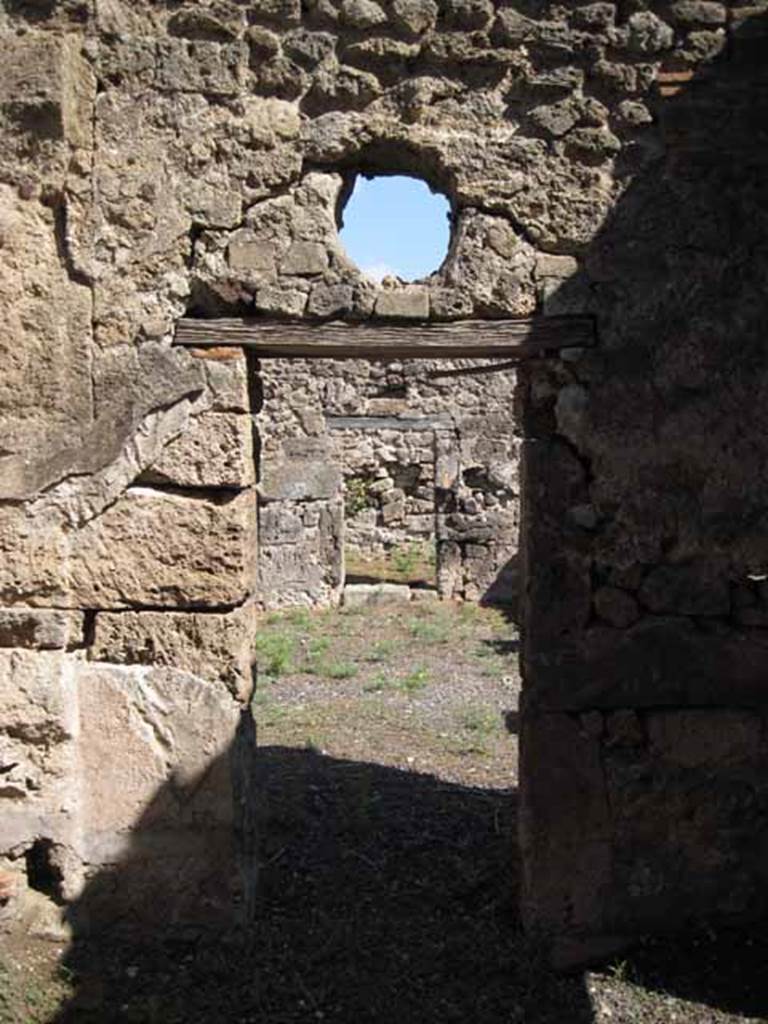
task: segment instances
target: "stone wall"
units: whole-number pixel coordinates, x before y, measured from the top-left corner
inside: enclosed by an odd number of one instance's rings
[[[586,313],[596,317],[597,349],[542,361],[522,372],[516,403],[523,429],[523,551],[526,570],[521,838],[527,920],[578,958],[638,932],[701,916],[732,920],[763,909],[764,775],[760,728],[765,705],[768,446],[759,416],[766,390],[764,339],[766,202],[766,5],[677,0],[551,4],[543,0],[221,0],[172,4],[157,0],[10,0],[0,13],[0,307],[4,323],[0,393],[0,602],[4,653],[2,741],[3,857],[17,869],[38,841],[55,845],[65,893],[126,863],[137,913],[163,852],[206,837],[241,852],[250,849],[239,772],[212,772],[216,806],[190,830],[175,783],[211,763],[244,765],[241,703],[249,693],[249,612],[288,570],[273,556],[268,498],[257,514],[251,416],[259,408],[253,372],[242,354],[181,352],[170,344],[180,315],[432,320]],[[454,238],[444,266],[424,283],[384,290],[350,266],[337,237],[337,213],[356,170],[420,174],[452,200]],[[312,459],[292,460],[296,531],[333,540],[340,509],[332,493],[315,509],[305,499]],[[207,883],[193,872],[176,901],[180,920]],[[256,567],[257,521],[262,529],[262,566]],[[188,722],[202,713],[204,744]],[[108,801],[96,777],[107,763]]]
[[[517,597],[517,559],[519,516],[519,428],[512,408],[516,385],[515,370],[490,360],[412,360],[381,363],[358,360],[266,360],[260,362],[260,409],[255,419],[259,439],[261,601],[268,607],[297,603],[318,604],[339,600],[346,576],[344,554],[351,555],[356,565],[396,553],[434,556],[434,580],[443,596],[513,605]]]

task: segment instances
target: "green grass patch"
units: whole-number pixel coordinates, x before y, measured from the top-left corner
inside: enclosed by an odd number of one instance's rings
[[[460,727],[467,732],[479,736],[488,736],[500,731],[501,725],[499,715],[495,710],[485,707],[470,706],[462,709],[458,716]]]
[[[437,618],[417,620],[411,623],[409,627],[410,634],[414,639],[431,644],[446,644],[451,637],[451,622],[443,617]]]
[[[392,679],[383,673],[379,673],[363,685],[363,692],[368,693],[374,693],[383,692],[392,688]]]
[[[395,684],[397,689],[407,694],[412,694],[424,689],[430,683],[430,675],[428,670],[423,665],[415,668],[405,676],[399,678]]]
[[[376,663],[384,662],[393,656],[398,651],[398,642],[394,639],[385,639],[376,642],[366,656],[365,660],[369,662]]]
[[[284,632],[269,633],[267,632],[257,636],[254,643],[257,665],[263,674],[273,677],[280,677],[290,672],[292,667],[296,649],[297,641],[295,637]]]
[[[343,680],[353,678],[358,672],[357,666],[353,663],[340,660],[333,660],[324,662],[324,669],[323,674],[326,678]]]

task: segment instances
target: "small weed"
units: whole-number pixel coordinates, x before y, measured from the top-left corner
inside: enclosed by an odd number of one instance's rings
[[[376,500],[369,491],[370,483],[369,479],[358,477],[353,477],[346,479],[344,485],[345,491],[344,500],[345,512],[348,516],[353,517],[364,510],[375,506]]]
[[[459,722],[462,729],[473,734],[487,736],[499,730],[499,714],[492,709],[484,707],[467,707],[459,714]]]
[[[357,667],[352,663],[340,661],[325,662],[323,674],[328,678],[335,679],[348,679],[354,677],[357,673]]]
[[[429,564],[430,550],[428,545],[414,541],[409,544],[398,545],[389,552],[389,562],[393,569],[399,574],[406,577],[411,576],[419,566],[425,563]]]
[[[625,983],[631,981],[631,977],[632,973],[630,965],[627,960],[620,960],[608,965],[606,972],[609,977],[614,981],[621,983]]]
[[[308,609],[298,607],[289,609],[283,613],[283,617],[284,621],[303,630],[309,630],[312,626],[312,617]]]
[[[34,974],[30,977],[26,972],[12,971],[7,964],[0,962],[0,1024],[22,1024],[40,1024],[44,1021],[50,1020],[62,1003],[71,993],[71,979],[57,973],[43,977]]]
[[[357,674],[357,667],[354,663],[327,657],[331,642],[329,637],[321,637],[314,640],[310,643],[304,669],[306,673],[314,676],[331,679],[346,679],[351,678]]]
[[[465,602],[458,607],[458,618],[463,624],[472,625],[476,624],[483,615],[484,611],[479,604],[471,602]]]
[[[260,706],[260,710],[257,716],[257,726],[268,727],[272,727],[277,725],[285,719],[288,713],[288,708],[278,704],[265,702]]]
[[[483,675],[493,677],[499,677],[508,671],[508,663],[500,656],[495,648],[490,642],[484,641],[476,647],[473,652],[473,656],[482,663],[482,669]]]
[[[287,674],[290,670],[295,651],[296,642],[295,638],[285,633],[265,633],[255,639],[255,647],[258,665],[265,675],[276,677]]]
[[[391,680],[383,673],[379,673],[371,680],[363,686],[363,692],[370,693],[375,693],[384,691],[390,689],[392,685]]]
[[[304,667],[304,671],[311,675],[324,675],[324,657],[330,646],[330,638],[326,637],[318,637],[311,640],[308,646],[306,659]]]
[[[429,643],[437,643],[442,644],[448,642],[451,634],[450,625],[447,620],[435,619],[430,619],[413,621],[409,628],[412,638]]]
[[[366,657],[366,661],[376,663],[388,660],[397,651],[397,642],[393,639],[385,639],[375,643]]]
[[[407,675],[399,679],[396,684],[397,688],[402,692],[410,694],[420,691],[429,683],[430,679],[429,673],[427,669],[423,667],[417,667]]]

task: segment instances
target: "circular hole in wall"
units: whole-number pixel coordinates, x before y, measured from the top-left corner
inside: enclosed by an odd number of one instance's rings
[[[340,236],[347,253],[365,275],[377,282],[390,275],[406,281],[414,281],[428,276],[440,268],[447,254],[450,242],[451,208],[446,196],[432,191],[425,181],[405,175],[386,175],[368,177],[359,174],[342,212]]]

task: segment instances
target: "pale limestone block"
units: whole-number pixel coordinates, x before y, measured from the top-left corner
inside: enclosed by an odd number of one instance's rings
[[[223,682],[239,700],[248,700],[251,690],[251,655],[254,631],[254,615],[251,607],[247,606],[229,613],[134,612],[100,613],[96,616],[95,637],[90,656],[99,661],[128,665],[164,666],[188,672],[206,680]]]
[[[67,577],[67,569],[69,546],[67,537],[58,519],[41,514],[36,516],[28,515],[23,507],[15,505],[0,505],[0,600],[6,605],[15,605],[67,607],[69,603]]]
[[[267,242],[251,229],[243,228],[233,234],[230,239],[227,251],[229,265],[233,270],[246,271],[260,277],[273,281],[276,276],[275,244]]]
[[[287,288],[278,285],[262,287],[258,289],[255,302],[257,308],[262,312],[280,316],[297,317],[303,314],[307,301],[307,293],[296,288]]]
[[[67,655],[20,650],[0,650],[0,765],[4,769],[0,777],[0,799],[4,807],[0,819],[0,856],[24,850],[40,835],[59,842],[69,842],[77,824],[77,792],[72,782],[77,760],[77,700],[73,661]]]
[[[70,569],[71,600],[79,606],[98,608],[142,606],[187,607],[211,607],[233,605],[243,602],[252,592],[256,543],[256,505],[253,491],[239,492],[235,497],[172,493],[141,487],[130,488],[123,497],[74,537]]]
[[[359,607],[374,604],[379,604],[392,601],[407,602],[411,600],[411,588],[406,584],[380,583],[376,584],[349,584],[345,586],[343,596],[343,603],[345,607]]]
[[[191,349],[190,354],[201,362],[204,371],[211,402],[211,410],[217,412],[250,413],[248,369],[247,358],[240,349],[227,346]]]
[[[168,927],[198,925],[210,928],[233,924],[250,882],[251,867],[246,852],[253,842],[243,841],[249,830],[247,783],[252,770],[255,734],[249,713],[221,686],[173,669],[121,668],[94,663],[79,669],[79,773],[80,814],[76,850],[91,876],[73,910],[76,924],[97,929],[120,918],[128,925]]]
[[[83,641],[84,616],[81,612],[58,609],[12,608],[0,608],[0,647],[5,648],[13,647],[43,650],[58,650],[81,645]]]
[[[560,280],[573,276],[578,270],[578,263],[574,257],[541,253],[536,257],[534,274],[537,279],[553,278]]]
[[[429,314],[429,295],[427,289],[422,287],[411,287],[381,291],[376,300],[375,311],[376,315],[381,317],[410,319],[427,318]]]
[[[258,490],[262,501],[289,500],[313,500],[334,498],[341,490],[341,472],[339,467],[329,462],[322,462],[317,459],[289,459],[278,462],[267,463],[263,466],[262,475]]]
[[[253,485],[255,477],[252,422],[249,416],[231,413],[210,412],[191,418],[186,430],[163,450],[159,458],[141,477],[144,482],[170,483],[182,487],[244,488]]]
[[[319,242],[309,242],[299,241],[293,243],[282,260],[280,269],[282,274],[291,275],[302,275],[309,276],[323,273],[328,268],[329,258],[326,246]]]

